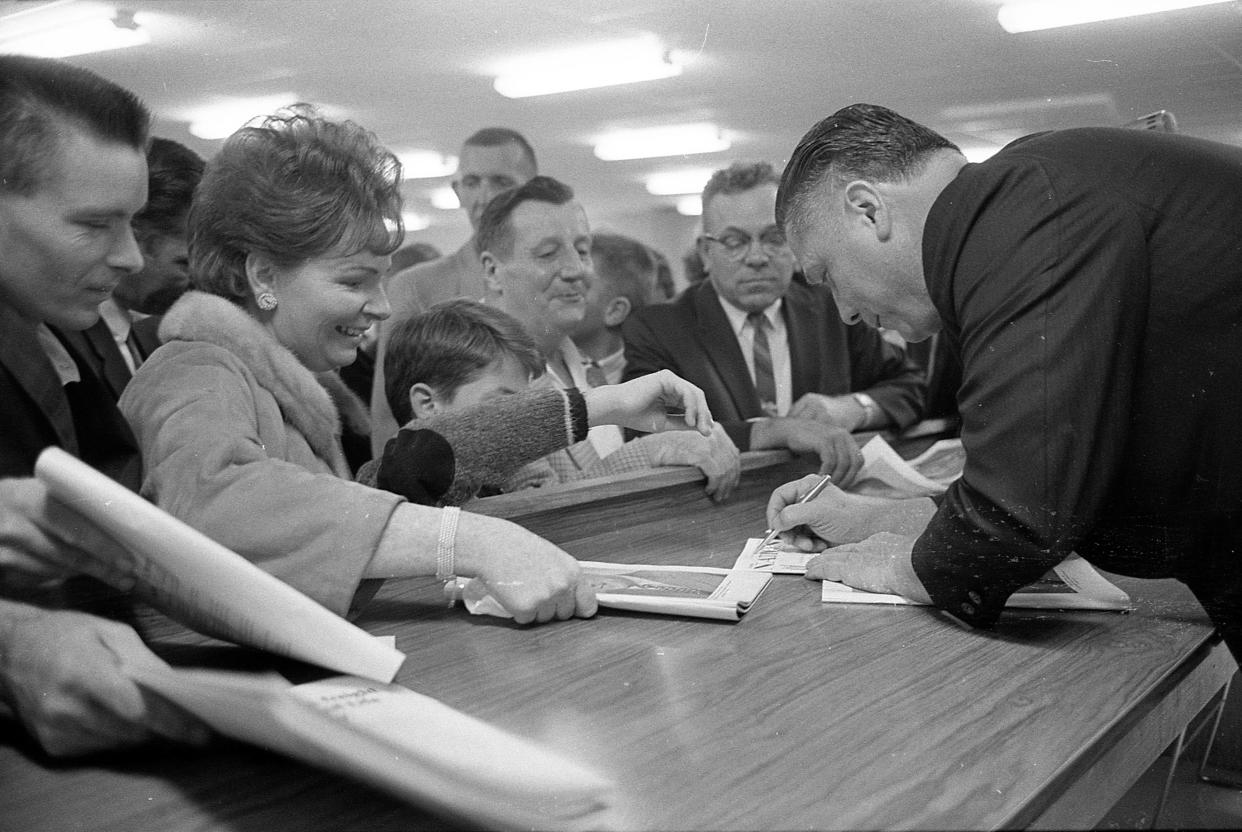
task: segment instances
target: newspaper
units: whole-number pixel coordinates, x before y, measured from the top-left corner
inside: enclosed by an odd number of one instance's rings
[[[738,621],[743,617],[770,580],[770,574],[764,572],[721,569],[709,567],[639,565],[581,561],[584,577],[593,586],[600,607],[638,612]],[[489,593],[485,584],[479,580],[459,578],[456,588],[470,613],[512,617]]]
[[[40,454],[34,472],[55,498],[99,526],[131,554],[135,595],[168,615],[204,633],[230,641],[289,656],[336,671],[387,682],[394,678],[406,655],[376,639],[283,582],[57,447],[49,447]]]
[[[148,666],[126,669],[140,685],[186,709],[220,733],[365,782],[416,805],[466,821],[470,828],[509,829],[606,829],[605,815],[612,801],[613,786],[596,773],[537,745],[405,688],[344,675],[294,687],[276,674],[260,675],[201,669],[177,669]]]

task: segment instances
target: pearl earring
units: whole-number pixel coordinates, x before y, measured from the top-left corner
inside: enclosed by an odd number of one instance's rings
[[[258,308],[263,311],[269,312],[275,309],[278,304],[277,298],[270,292],[264,291],[257,296],[256,301]]]

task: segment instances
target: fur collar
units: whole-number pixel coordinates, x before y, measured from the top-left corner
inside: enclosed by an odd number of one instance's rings
[[[159,328],[160,341],[203,341],[225,349],[240,359],[253,374],[260,385],[274,396],[288,422],[304,436],[315,453],[348,478],[348,470],[339,443],[342,414],[352,430],[369,436],[369,422],[364,405],[344,384],[335,372],[313,373],[246,311],[222,297],[192,290],[185,293],[167,312]]]

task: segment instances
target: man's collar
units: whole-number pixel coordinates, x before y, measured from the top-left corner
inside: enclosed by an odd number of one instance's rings
[[[35,331],[39,344],[55,370],[62,386],[71,383],[81,381],[80,371],[77,364],[67,349],[45,323],[39,323]]]
[[[740,337],[742,331],[747,322],[748,313],[731,304],[717,293],[717,298],[729,321],[734,334]],[[775,302],[763,310],[763,314],[774,327],[778,324],[783,298],[778,298]]]
[[[100,304],[99,311],[102,318],[117,341],[122,342],[126,340],[130,333],[134,319],[128,311],[119,306],[114,298],[109,297]]]

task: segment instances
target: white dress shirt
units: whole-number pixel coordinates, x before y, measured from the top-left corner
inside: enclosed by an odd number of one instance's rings
[[[560,354],[571,375],[571,379],[563,379],[550,362],[547,367],[548,376],[563,388],[576,387],[581,391],[592,389],[586,378],[584,358],[572,340],[567,337],[562,340],[560,347]],[[620,448],[624,443],[624,437],[621,428],[615,425],[597,425],[589,429],[587,439],[593,446],[598,456],[602,459]]]

